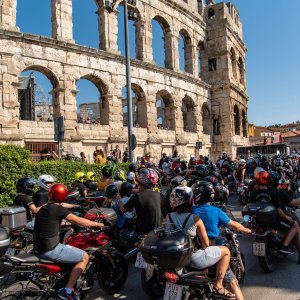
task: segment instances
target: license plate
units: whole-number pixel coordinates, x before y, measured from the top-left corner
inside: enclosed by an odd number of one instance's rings
[[[16,250],[15,248],[8,248],[5,254],[7,256],[13,256],[15,254]]]
[[[255,242],[253,244],[253,254],[256,256],[266,256],[266,252],[265,243],[261,243]]]
[[[163,300],[181,300],[182,298],[183,291],[183,287],[179,285],[173,284],[169,282],[167,282],[166,286]]]
[[[142,254],[139,251],[137,254],[135,265],[136,268],[140,268],[144,269],[147,268],[147,264],[146,262],[143,258]]]

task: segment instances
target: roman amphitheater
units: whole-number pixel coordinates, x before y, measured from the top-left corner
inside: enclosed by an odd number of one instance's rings
[[[132,89],[135,94],[135,126],[133,130],[137,140],[136,157],[148,152],[157,157],[163,152],[171,154],[175,149],[187,158],[198,153],[195,148],[196,142],[202,142],[203,147],[200,153],[214,157],[218,156],[224,151],[235,156],[236,148],[247,144],[247,116],[248,98],[246,93],[245,58],[246,49],[242,35],[242,26],[237,9],[232,4],[198,0],[136,0],[136,5],[130,7],[130,15],[135,24],[136,58],[131,60]],[[123,2],[119,0],[96,0],[99,34],[99,49],[77,45],[73,38],[72,9],[72,0],[51,0],[52,28],[52,38],[21,32],[16,23],[17,0],[2,0],[0,5],[0,53],[1,57],[0,82],[0,144],[13,143],[21,145],[48,144],[54,143],[54,126],[52,122],[24,118],[19,99],[20,76],[23,71],[30,70],[42,72],[52,83],[53,116],[64,116],[65,140],[62,145],[67,152],[77,155],[82,151],[90,154],[99,144],[107,152],[117,145],[124,149],[127,141],[127,128],[123,121],[122,88],[126,85],[125,68],[125,58],[120,54],[117,41],[118,33],[118,8]],[[99,89],[100,122],[95,124],[78,123],[76,107],[76,82],[81,79],[88,79]],[[164,56],[165,66],[158,66],[153,60],[152,25],[154,21],[159,23],[164,33],[164,48],[161,52]],[[184,41],[184,69],[180,69],[178,44],[180,36]]]

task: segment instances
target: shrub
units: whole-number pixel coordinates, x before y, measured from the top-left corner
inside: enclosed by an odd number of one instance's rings
[[[43,174],[50,174],[56,178],[57,182],[61,182],[69,186],[71,185],[74,180],[75,173],[81,171],[86,172],[91,171],[95,173],[97,180],[101,178],[101,170],[103,166],[96,164],[91,164],[79,162],[65,161],[53,161],[31,162],[29,160],[29,151],[21,147],[13,145],[0,146],[0,207],[6,207],[12,204],[13,200],[17,194],[15,184],[18,179],[22,177],[32,177],[36,179]],[[121,163],[116,164],[116,168],[127,171],[128,167],[128,164]]]

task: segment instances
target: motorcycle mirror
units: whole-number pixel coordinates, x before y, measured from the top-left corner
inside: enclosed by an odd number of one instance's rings
[[[243,217],[244,222],[249,222],[250,220],[250,216],[246,215]]]

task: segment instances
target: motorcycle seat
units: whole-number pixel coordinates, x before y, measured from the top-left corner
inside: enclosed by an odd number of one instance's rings
[[[47,260],[41,259],[40,259],[36,256],[34,254],[26,253],[21,253],[23,254],[14,255],[16,256],[11,256],[10,259],[15,262],[26,263],[38,263],[38,262],[46,264],[54,264],[55,262]]]

